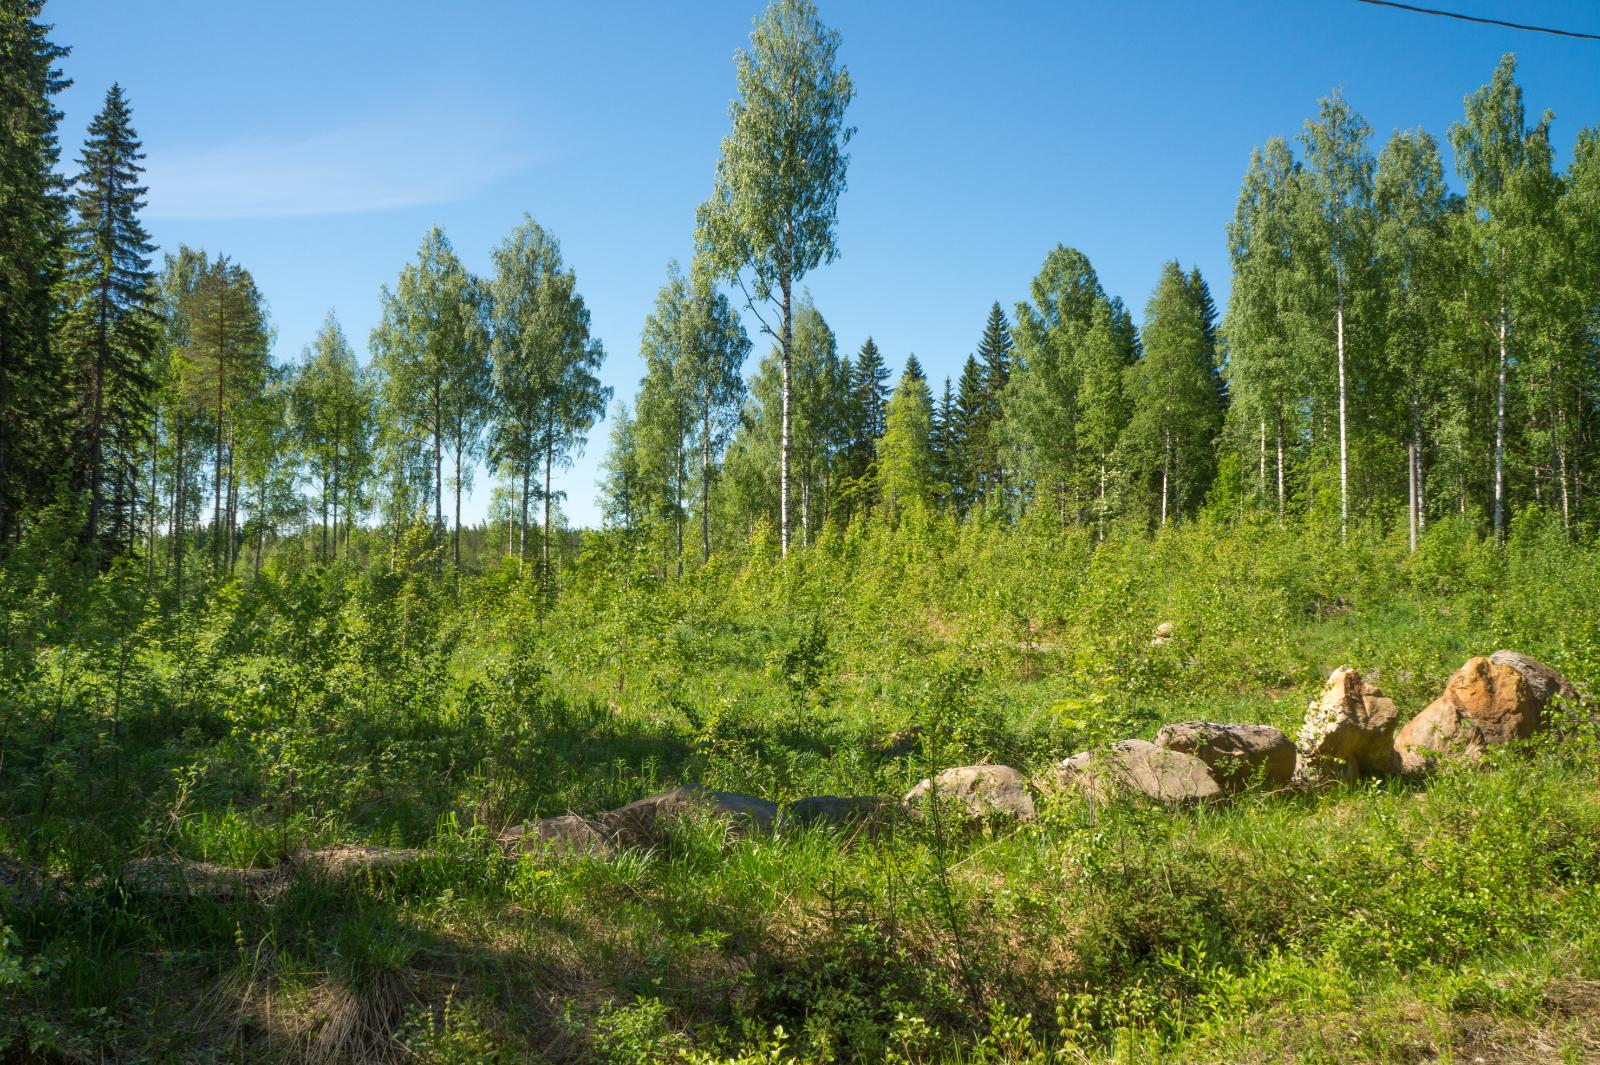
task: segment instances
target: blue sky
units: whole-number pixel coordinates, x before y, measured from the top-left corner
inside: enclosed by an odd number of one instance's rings
[[[76,84],[62,96],[64,149],[72,156],[112,80],[124,84],[149,156],[149,229],[164,249],[184,243],[231,255],[251,269],[271,304],[280,362],[294,359],[332,308],[364,360],[380,284],[392,282],[431,224],[441,224],[470,268],[487,271],[490,249],[527,212],[559,236],[608,354],[603,378],[628,400],[639,380],[638,333],[671,257],[689,258],[694,207],[707,196],[734,82],[731,53],[745,42],[760,0],[675,3],[286,0],[254,4],[213,0],[51,0],[45,8]],[[952,3],[823,0],[822,17],[843,32],[842,56],[858,86],[849,185],[839,212],[840,258],[805,281],[847,352],[871,334],[896,365],[914,351],[932,376],[957,375],[995,298],[1009,309],[1056,242],[1084,249],[1109,290],[1139,313],[1166,259],[1199,265],[1221,302],[1228,292],[1225,230],[1252,145],[1298,131],[1319,97],[1339,85],[1383,140],[1396,128],[1426,127],[1442,140],[1466,93],[1485,82],[1502,52],[1517,51],[1530,115],[1552,108],[1562,164],[1580,127],[1600,123],[1600,45],[1386,10],[1347,0]],[[1600,33],[1596,0],[1439,0],[1431,6]],[[608,429],[601,424],[562,485],[575,523],[597,522],[594,487]]]

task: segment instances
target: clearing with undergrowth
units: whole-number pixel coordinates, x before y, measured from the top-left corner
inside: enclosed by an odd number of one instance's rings
[[[4,1065],[958,1065],[1600,1062],[1600,127],[1565,127],[1543,104],[1598,114],[1592,33],[1370,0],[1301,5],[837,5],[769,0],[748,31],[719,4],[121,4],[0,0],[0,1062]],[[1336,88],[1285,129],[1280,102],[1306,79]]]

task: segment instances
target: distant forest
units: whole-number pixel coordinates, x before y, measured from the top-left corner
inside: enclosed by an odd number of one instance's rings
[[[1272,136],[1249,157],[1229,234],[1231,298],[1219,311],[1199,270],[1168,262],[1137,326],[1124,300],[1105,291],[1086,255],[1063,244],[1050,249],[1024,300],[994,303],[957,380],[930,381],[916,358],[887,357],[869,337],[843,345],[800,286],[807,271],[831,260],[852,130],[843,120],[855,88],[836,61],[837,37],[802,3],[780,13],[807,26],[798,95],[775,96],[761,28],[737,60],[740,93],[709,198],[694,220],[694,262],[669,272],[640,336],[645,373],[633,404],[616,408],[601,491],[606,522],[650,541],[664,567],[703,560],[767,527],[787,548],[856,522],[897,519],[914,507],[1008,521],[1039,510],[1103,534],[1115,522],[1162,526],[1213,508],[1290,513],[1419,532],[1443,514],[1469,514],[1499,536],[1517,508],[1547,507],[1573,532],[1594,526],[1600,384],[1600,129],[1582,131],[1566,170],[1555,168],[1548,112],[1531,121],[1508,54],[1445,135],[1463,195],[1450,189],[1441,141],[1423,129],[1396,132],[1375,154],[1371,126],[1335,91],[1292,139]],[[493,251],[493,274],[475,277],[436,228],[380,296],[382,315],[363,364],[333,313],[297,360],[275,361],[267,302],[247,268],[220,249],[156,252],[141,221],[143,155],[128,94],[114,84],[65,178],[53,99],[69,83],[39,2],[12,3],[2,24],[0,212],[0,541],[15,545],[37,524],[70,525],[99,560],[142,555],[149,579],[177,591],[251,566],[285,546],[337,559],[356,529],[429,526],[448,561],[477,568],[511,555],[549,581],[567,543],[553,480],[613,401],[597,376],[605,355],[556,236],[527,217]],[[488,525],[461,537],[461,500],[479,474],[494,482]],[[802,167],[763,172],[762,138],[809,138]],[[746,312],[772,346],[748,381]]]

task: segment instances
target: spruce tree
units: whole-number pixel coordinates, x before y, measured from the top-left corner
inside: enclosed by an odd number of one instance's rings
[[[74,481],[87,500],[85,538],[129,549],[135,524],[136,472],[147,440],[154,384],[152,363],[157,340],[150,261],[151,245],[137,215],[146,189],[139,185],[141,145],[130,124],[130,109],[119,85],[113,85],[91,126],[80,158],[74,203],[77,218],[72,240],[72,308],[66,337],[73,359],[77,397]],[[107,495],[116,502],[107,515]]]
[[[990,396],[985,368],[970,354],[964,364],[957,388],[955,403],[951,416],[953,425],[950,434],[956,454],[953,464],[958,479],[953,498],[960,514],[982,498],[989,478],[987,435]]]
[[[0,7],[0,544],[17,537],[28,509],[50,499],[69,443],[62,417],[67,404],[60,356],[52,347],[59,283],[63,275],[67,226],[65,184],[55,170],[60,157],[57,130],[61,115],[51,101],[70,84],[56,65],[69,51],[49,40],[50,27],[40,22],[43,0],[6,0]]]
[[[885,410],[889,394],[888,381],[890,373],[874,340],[869,336],[863,344],[854,362],[852,381],[853,398],[859,409],[859,439],[866,443],[869,450],[883,434],[885,426]]]
[[[964,480],[961,461],[964,450],[960,437],[955,397],[951,379],[946,376],[940,398],[933,406],[930,436],[930,450],[932,465],[932,494],[938,502],[960,509],[958,500]]]
[[[969,388],[964,370],[962,394],[970,397],[971,404],[966,413],[967,444],[970,455],[969,462],[974,480],[971,488],[974,498],[999,490],[1001,478],[1001,446],[999,425],[1002,417],[1002,402],[1011,375],[1014,346],[1009,323],[999,302],[994,301],[976,351],[983,377]]]

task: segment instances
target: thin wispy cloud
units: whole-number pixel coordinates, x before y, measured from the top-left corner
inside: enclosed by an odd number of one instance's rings
[[[541,158],[528,130],[508,118],[479,114],[467,109],[423,107],[404,113],[347,122],[301,138],[281,141],[265,135],[165,156],[152,148],[147,159],[150,218],[217,219],[283,218],[352,213],[445,203],[465,198],[493,182],[534,165]]]

